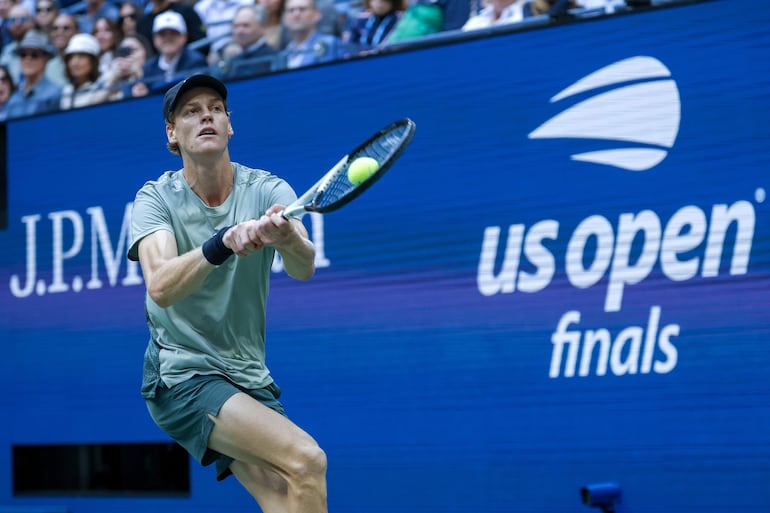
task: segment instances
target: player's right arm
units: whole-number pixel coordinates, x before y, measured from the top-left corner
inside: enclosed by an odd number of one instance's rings
[[[138,254],[143,273],[148,294],[157,305],[163,308],[167,307],[187,297],[197,289],[209,273],[216,267],[204,257],[201,246],[179,256],[175,236],[169,231],[160,229],[144,237],[138,244]]]

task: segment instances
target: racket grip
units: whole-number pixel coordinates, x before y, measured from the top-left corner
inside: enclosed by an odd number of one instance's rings
[[[294,207],[290,206],[283,210],[280,214],[283,218],[287,220],[294,219],[301,219],[303,215],[307,213],[307,211],[303,205],[295,206]]]

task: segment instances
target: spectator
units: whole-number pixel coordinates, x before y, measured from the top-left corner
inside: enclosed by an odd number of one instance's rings
[[[134,35],[137,31],[137,22],[141,14],[136,4],[131,1],[126,1],[120,6],[118,27],[120,32],[123,36]]]
[[[53,83],[45,76],[46,64],[53,55],[55,51],[46,35],[35,30],[30,30],[19,43],[17,51],[21,62],[22,78],[16,91],[10,97],[7,107],[7,118],[46,113],[58,110],[61,96],[61,87]]]
[[[463,25],[462,30],[466,31],[479,29],[520,22],[524,19],[525,15],[524,5],[528,2],[525,0],[486,0],[486,6],[479,13],[473,16]]]
[[[104,102],[107,97],[107,91],[99,82],[100,73],[99,68],[100,45],[96,37],[90,34],[79,33],[72,37],[65,51],[66,70],[69,83],[63,88],[60,106],[62,110],[82,107]]]
[[[343,57],[341,40],[333,35],[318,33],[317,25],[321,18],[321,14],[318,10],[314,0],[287,0],[284,15],[284,23],[291,37],[291,42],[285,47],[286,67],[291,69],[321,63],[333,61]]]
[[[100,50],[99,59],[99,68],[101,76],[109,73],[116,55],[117,45],[123,36],[119,33],[118,22],[106,17],[100,17],[95,20],[93,34],[99,43]]]
[[[257,0],[257,3],[265,8],[268,14],[268,23],[267,23],[264,36],[267,43],[274,48],[279,51],[284,49],[291,39],[288,32],[283,24],[283,16],[285,5],[285,0]]]
[[[10,97],[16,90],[15,83],[7,67],[0,65],[0,122],[5,121],[7,112],[7,104]]]
[[[255,0],[199,0],[194,4],[194,8],[206,28],[206,35],[212,43],[212,49],[220,49],[225,43],[225,38],[231,34],[232,30],[232,21],[238,8],[245,5],[253,5]]]
[[[51,40],[56,51],[56,55],[49,61],[46,72],[46,76],[55,83],[62,87],[68,83],[66,76],[66,69],[64,55],[65,50],[71,38],[78,32],[77,25],[77,21],[74,16],[66,13],[60,13],[55,19],[52,27]]]
[[[105,77],[105,85],[109,90],[109,100],[116,100],[147,95],[149,91],[146,85],[142,80],[144,75],[144,66],[151,51],[151,44],[139,34],[133,34],[124,37],[119,45],[115,64],[109,76]]]
[[[0,49],[13,40],[8,29],[8,24],[7,20],[10,15],[9,14],[11,7],[16,3],[12,0],[0,0]]]
[[[56,0],[37,0],[34,19],[35,27],[39,31],[44,33],[50,37],[53,25],[54,22],[59,13],[59,6]]]
[[[138,20],[136,31],[153,43],[154,51],[159,53],[159,49],[155,46],[153,26],[156,16],[167,11],[173,11],[182,15],[187,29],[187,42],[190,43],[197,41],[206,37],[206,31],[202,21],[193,7],[185,4],[168,0],[150,0],[149,4],[151,9],[150,12],[144,15]]]
[[[206,59],[198,52],[187,48],[187,29],[183,16],[176,11],[167,11],[156,16],[153,25],[153,43],[159,54],[147,61],[144,68],[144,80],[151,92],[159,92],[164,91],[196,70],[200,70],[207,67]]]
[[[416,0],[409,5],[401,18],[386,40],[386,43],[395,43],[436,33],[441,32],[445,23],[444,6],[439,0]]]
[[[264,36],[269,16],[265,8],[258,4],[254,4],[240,7],[236,12],[232,22],[232,44],[225,47],[220,64],[220,72],[225,79],[253,76],[270,72],[274,67],[277,51],[266,42]],[[225,55],[230,52],[230,56]]]
[[[78,26],[80,32],[89,34],[93,33],[95,23],[98,18],[106,17],[116,22],[119,16],[119,10],[111,1],[101,0],[86,0],[86,12],[78,16]]]
[[[405,8],[403,0],[365,0],[364,10],[356,15],[349,24],[349,28],[345,32],[343,41],[351,47],[354,52],[366,51],[382,44],[390,32],[394,28],[401,16]]]
[[[21,69],[20,60],[17,53],[19,43],[23,38],[34,26],[34,22],[29,10],[21,4],[17,4],[10,8],[8,17],[6,20],[11,38],[11,42],[5,45],[0,56],[0,64],[5,65],[9,70],[13,78],[18,82],[21,76]]]

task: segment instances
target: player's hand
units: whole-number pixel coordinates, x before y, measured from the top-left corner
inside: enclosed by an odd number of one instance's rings
[[[256,220],[250,220],[233,226],[226,232],[223,238],[224,244],[231,249],[238,257],[245,257],[256,251],[263,249],[265,244],[259,235],[259,222]]]
[[[268,246],[280,247],[291,242],[296,234],[292,222],[284,218],[281,213],[285,207],[281,205],[273,205],[259,219],[246,221],[233,226],[223,237],[223,242],[238,256],[247,256]]]
[[[281,215],[286,206],[277,204],[269,208],[262,217],[258,220],[260,229],[259,234],[260,238],[265,244],[270,246],[279,247],[284,244],[290,242],[292,237],[296,235],[292,222]]]

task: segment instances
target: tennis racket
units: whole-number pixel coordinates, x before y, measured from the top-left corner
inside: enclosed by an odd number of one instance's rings
[[[340,208],[359,196],[382,176],[403,152],[412,140],[416,127],[412,119],[404,118],[389,125],[379,131],[346,155],[317,182],[282,212],[282,216],[287,219],[291,218],[300,219],[306,212],[328,213]],[[348,168],[357,158],[368,157],[376,160],[378,166],[375,172],[359,183],[353,183],[348,177]]]

